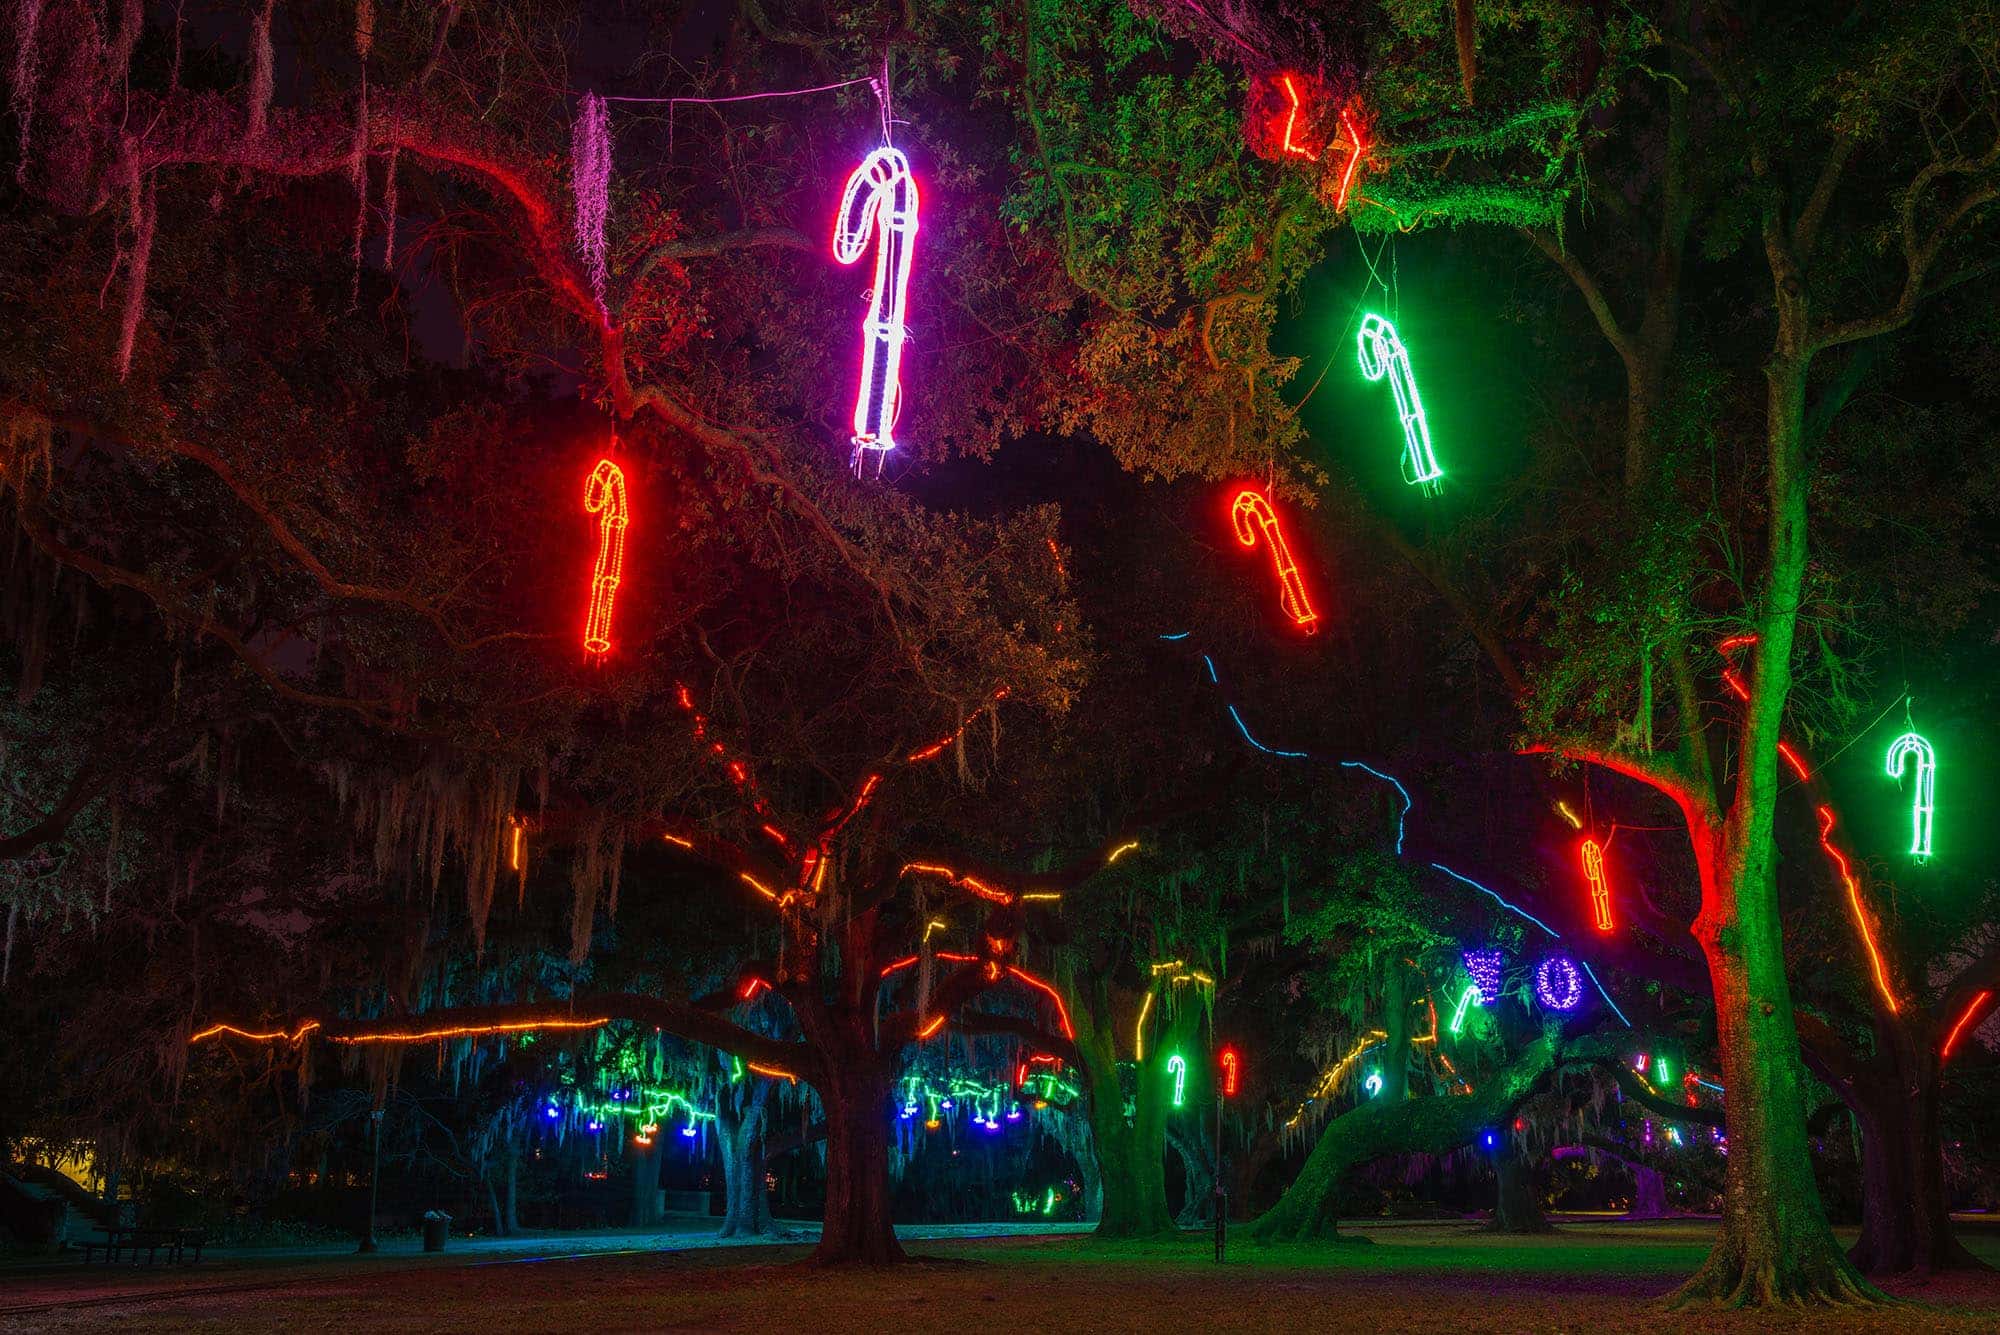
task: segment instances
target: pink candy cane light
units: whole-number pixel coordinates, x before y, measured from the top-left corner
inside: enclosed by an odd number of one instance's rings
[[[860,476],[868,452],[874,452],[877,473],[887,453],[896,447],[892,432],[900,409],[900,364],[906,333],[907,292],[918,221],[918,191],[907,157],[897,149],[883,146],[870,153],[848,178],[833,232],[833,255],[840,264],[854,264],[874,239],[876,266],[868,313],[862,324],[862,362],[853,422],[853,468]]]

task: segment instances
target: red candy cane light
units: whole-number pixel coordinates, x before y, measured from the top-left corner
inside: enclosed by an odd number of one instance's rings
[[[609,631],[615,594],[622,575],[625,533],[629,516],[626,487],[622,470],[608,458],[599,461],[587,480],[584,499],[586,513],[599,515],[599,545],[592,578],[583,644],[587,653],[602,655],[610,650]]]
[[[1240,1077],[1241,1059],[1236,1049],[1232,1046],[1225,1046],[1218,1054],[1218,1060],[1222,1073],[1222,1093],[1224,1097],[1234,1097],[1238,1092]]]
[[[1308,598],[1297,566],[1280,529],[1277,517],[1265,495],[1255,487],[1244,487],[1234,495],[1231,505],[1231,519],[1237,539],[1244,548],[1256,547],[1260,535],[1271,554],[1280,584],[1282,607],[1300,629],[1309,634],[1316,632],[1318,617]]]
[[[853,422],[853,467],[859,476],[868,451],[875,453],[877,473],[886,454],[895,447],[893,431],[900,407],[900,364],[906,333],[907,292],[918,224],[918,191],[908,160],[899,150],[885,146],[872,151],[847,179],[832,238],[834,258],[843,265],[856,263],[874,239],[876,262],[869,309],[862,325],[862,363]]]

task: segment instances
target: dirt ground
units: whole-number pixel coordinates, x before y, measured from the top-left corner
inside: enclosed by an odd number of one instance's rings
[[[1078,1237],[914,1241],[912,1265],[877,1271],[818,1272],[800,1265],[805,1247],[604,1252],[564,1258],[559,1237],[546,1256],[316,1259],[108,1279],[103,1271],[0,1281],[0,1327],[31,1331],[478,1331],[741,1331],[745,1332],[1046,1330],[1051,1331],[1420,1331],[1435,1335],[1481,1332],[1762,1331],[1993,1331],[2000,1328],[2000,1270],[1893,1287],[1903,1301],[1872,1312],[1759,1314],[1663,1311],[1657,1302],[1700,1262],[1712,1225],[1698,1223],[1644,1225],[1592,1223],[1538,1238],[1496,1237],[1458,1223],[1358,1230],[1373,1242],[1273,1247],[1234,1244],[1228,1265],[1216,1266],[1206,1234],[1125,1246]],[[2000,1223],[1966,1228],[1969,1246],[2000,1266]]]

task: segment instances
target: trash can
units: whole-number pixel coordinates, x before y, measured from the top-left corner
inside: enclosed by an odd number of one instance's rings
[[[434,1210],[424,1213],[422,1227],[423,1251],[427,1253],[443,1252],[451,1218],[449,1214]]]

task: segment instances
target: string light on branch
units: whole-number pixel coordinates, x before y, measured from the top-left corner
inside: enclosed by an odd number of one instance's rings
[[[1299,628],[1307,634],[1316,633],[1318,618],[1307,595],[1297,566],[1267,497],[1258,488],[1246,486],[1238,490],[1232,499],[1230,511],[1233,528],[1239,544],[1247,549],[1255,547],[1261,537],[1273,561],[1281,592],[1281,606]]]
[[[874,453],[878,475],[885,455],[896,446],[893,433],[900,408],[900,366],[906,335],[907,293],[918,225],[918,190],[908,159],[898,150],[885,146],[872,151],[848,177],[833,229],[833,255],[841,265],[857,263],[873,239],[877,259],[868,313],[862,325],[862,363],[853,420],[853,469],[859,477],[868,451]]]
[[[1317,151],[1298,141],[1295,137],[1302,108],[1300,99],[1293,75],[1287,73],[1278,78],[1289,103],[1282,134],[1282,151],[1287,154],[1301,156],[1311,161],[1317,161],[1319,155]]]
[[[1983,1006],[1992,994],[1990,990],[1981,990],[1971,1000],[1950,1031],[1941,1049],[1941,1061],[1949,1058],[1960,1036],[1974,1016]]]
[[[1936,763],[1934,749],[1926,739],[1912,730],[1900,736],[1891,744],[1886,757],[1887,777],[1901,781],[1906,770],[1913,767],[1915,780],[1912,805],[1913,836],[1910,853],[1920,860],[1930,858],[1932,851],[1932,827],[1935,801],[1934,790]]]
[[[1558,1011],[1570,1011],[1580,1003],[1583,993],[1582,978],[1574,962],[1568,956],[1557,954],[1545,958],[1538,966],[1536,972],[1536,989],[1538,998],[1546,1008]]]
[[[219,1035],[227,1035],[260,1042],[281,1040],[289,1044],[298,1045],[310,1033],[322,1027],[318,1020],[308,1020],[301,1023],[295,1031],[288,1033],[282,1030],[265,1032],[252,1032],[227,1024],[216,1024],[191,1035],[188,1041],[191,1045]]]
[[[619,466],[607,458],[598,462],[586,482],[584,505],[587,514],[599,515],[599,545],[592,577],[583,646],[588,654],[607,654],[614,597],[622,576],[625,536],[629,515],[625,478]]]
[[[1610,903],[1610,894],[1602,846],[1593,838],[1585,838],[1579,846],[1583,871],[1588,883],[1596,929],[1601,932],[1610,932],[1613,927]]]
[[[1358,336],[1359,361],[1363,374],[1369,381],[1389,380],[1405,436],[1406,451],[1401,463],[1405,482],[1417,486],[1428,496],[1439,492],[1442,473],[1435,456],[1427,421],[1407,351],[1392,323],[1371,312],[1363,318]]]

